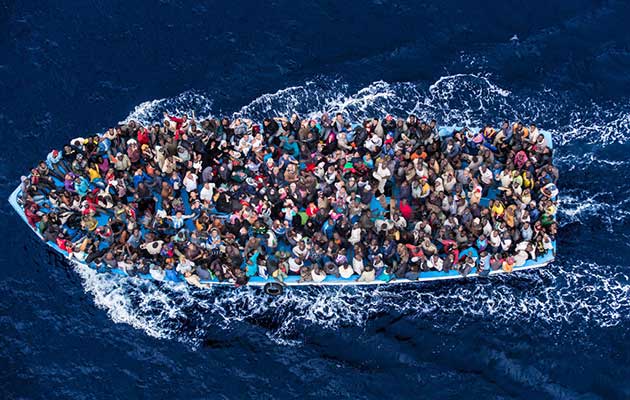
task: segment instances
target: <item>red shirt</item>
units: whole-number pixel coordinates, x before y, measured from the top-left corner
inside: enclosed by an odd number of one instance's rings
[[[67,240],[61,238],[57,238],[56,241],[57,246],[62,250],[64,251],[68,251],[67,244],[66,246]]]
[[[28,207],[25,207],[24,212],[26,217],[29,224],[34,227],[41,219],[41,218],[37,213],[38,209],[39,211],[39,206],[36,205],[38,204],[34,204]]]
[[[183,118],[173,117],[175,116],[170,116],[168,117],[171,121],[176,123],[176,129],[177,129],[181,128],[182,124],[183,124],[184,120]]]
[[[149,133],[147,129],[145,128],[138,130],[137,136],[137,140],[140,146],[144,144],[149,144]]]
[[[319,210],[317,206],[315,204],[311,203],[306,209],[306,213],[309,217],[313,217]]]
[[[403,217],[408,220],[411,219],[413,212],[411,206],[405,203],[401,203],[399,207],[400,212]]]

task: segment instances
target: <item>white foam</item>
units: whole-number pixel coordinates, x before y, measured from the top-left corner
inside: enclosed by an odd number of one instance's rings
[[[91,294],[97,306],[107,311],[109,317],[116,323],[124,323],[145,331],[148,335],[158,338],[173,338],[173,331],[166,328],[164,324],[170,320],[175,320],[179,317],[183,317],[182,311],[176,304],[176,299],[169,297],[166,291],[156,290],[154,282],[134,278],[122,277],[111,274],[99,273],[89,268],[79,264],[73,264],[75,270],[82,279],[82,283],[86,292]]]
[[[599,144],[608,145],[626,143],[630,137],[630,112],[627,111],[629,104],[617,106],[624,111],[612,110],[593,103],[589,107],[575,109],[571,114],[570,123],[564,126],[559,129],[560,143],[565,144],[578,140],[591,144]]]
[[[560,196],[558,214],[560,226],[562,227],[575,222],[590,224],[595,220],[599,220],[606,228],[609,233],[615,233],[615,228],[624,226],[630,219],[630,211],[628,211],[628,205],[630,199],[626,199],[621,202],[612,203],[602,200],[603,197],[609,197],[613,194],[609,192],[603,192],[589,193],[583,190],[569,189],[562,192]]]
[[[106,310],[113,322],[128,324],[158,338],[176,339],[197,346],[217,329],[229,331],[238,324],[257,324],[262,321],[268,337],[279,344],[290,345],[299,344],[303,330],[310,326],[333,330],[345,326],[364,326],[373,318],[393,312],[421,319],[428,318],[443,329],[453,329],[454,324],[470,322],[483,318],[488,324],[497,326],[513,323],[537,324],[543,329],[549,329],[559,323],[588,324],[605,327],[614,326],[627,319],[630,311],[630,287],[628,275],[623,275],[621,266],[604,266],[579,261],[557,265],[539,271],[510,277],[479,280],[463,285],[443,283],[392,288],[316,288],[305,290],[290,290],[280,297],[270,299],[259,290],[251,288],[217,288],[206,291],[193,289],[185,285],[173,286],[97,273],[84,267],[76,267],[85,288],[94,298],[95,305]]]
[[[204,95],[195,91],[186,91],[173,98],[168,98],[145,101],[138,105],[134,109],[121,123],[126,123],[132,120],[142,123],[144,125],[149,125],[157,123],[161,123],[165,111],[172,115],[190,114],[194,111],[198,119],[208,118],[212,116],[212,109],[213,101]]]
[[[399,116],[415,113],[424,118],[435,118],[444,125],[463,124],[480,125],[489,121],[494,122],[505,118],[537,122],[541,127],[554,133],[554,142],[561,146],[571,143],[580,142],[587,144],[609,145],[627,142],[630,137],[630,104],[600,105],[596,103],[575,104],[567,95],[543,88],[536,94],[523,97],[493,83],[489,74],[455,74],[441,77],[432,84],[427,86],[410,82],[392,83],[377,81],[365,87],[354,90],[341,80],[322,77],[294,86],[260,96],[232,114],[236,116],[244,116],[258,120],[268,116],[285,116],[296,112],[304,117],[318,116],[325,112],[341,112],[351,119],[357,119],[389,113]],[[189,113],[194,110],[199,118],[211,116],[213,103],[211,98],[196,91],[188,91],[172,98],[146,101],[137,106],[124,121],[134,119],[146,124],[162,121],[162,111],[173,113]]]
[[[558,154],[554,154],[554,164],[559,167],[561,167],[563,171],[570,172],[576,170],[585,170],[594,167],[606,168],[608,172],[616,170],[630,166],[630,161],[626,160],[610,160],[597,155],[593,152],[586,152],[577,154],[573,153],[563,153],[562,150]]]

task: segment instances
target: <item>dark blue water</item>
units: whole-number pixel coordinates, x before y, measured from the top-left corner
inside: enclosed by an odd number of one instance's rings
[[[321,398],[630,399],[630,200],[630,51],[629,4],[619,1],[539,1],[478,3],[446,0],[439,2],[399,1],[228,2],[144,1],[38,1],[0,3],[0,197],[5,200],[28,168],[71,137],[97,132],[129,117],[151,122],[164,111],[195,111],[200,115],[243,114],[258,118],[275,113],[343,110],[356,118],[392,111],[401,115],[411,111],[447,124],[521,118],[554,132],[562,198],[557,262],[544,270],[488,279],[391,288],[292,290],[282,298],[270,299],[255,290],[218,289],[204,293],[91,273],[56,262],[4,201],[0,202],[1,251],[0,256],[0,387],[2,398],[123,398]]]

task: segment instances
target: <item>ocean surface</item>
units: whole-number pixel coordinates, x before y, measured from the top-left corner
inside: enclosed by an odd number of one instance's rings
[[[7,399],[216,399],[327,399],[473,398],[478,399],[630,399],[630,83],[630,4],[622,1],[520,1],[516,2],[334,1],[207,2],[175,0],[147,1],[8,1],[0,3],[0,398]],[[31,166],[73,137],[101,131],[130,117],[145,122],[158,120],[164,110],[174,113],[195,110],[198,116],[245,115],[255,118],[297,112],[306,115],[342,109],[354,118],[412,112],[443,124],[477,124],[519,118],[553,132],[557,166],[561,169],[558,250],[557,260],[545,269],[499,277],[380,288],[294,288],[280,298],[270,298],[253,289],[219,288],[203,292],[88,272],[60,262],[38,241],[5,200]]]

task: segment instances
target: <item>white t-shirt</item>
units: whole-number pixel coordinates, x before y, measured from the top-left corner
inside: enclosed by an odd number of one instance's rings
[[[150,269],[150,274],[154,280],[159,281],[163,281],[165,276],[165,271],[162,269],[158,267]]]
[[[187,272],[192,272],[195,265],[195,263],[187,259],[183,259],[185,260],[180,261],[176,269],[176,271],[182,274],[184,274]]]
[[[215,183],[211,182],[203,186],[203,187],[200,192],[200,199],[204,201],[209,200],[207,201],[212,201],[214,194],[214,190],[216,186]]]
[[[340,267],[339,268],[339,273],[342,278],[346,279],[350,278],[353,274],[354,272],[352,268],[347,264],[344,265]]]
[[[314,268],[311,273],[313,281],[316,282],[321,282],[325,280],[326,276],[326,274],[322,271],[318,274]]]
[[[363,272],[364,266],[363,259],[360,260],[356,258],[353,258],[352,263],[352,267],[355,273],[359,275]]]
[[[302,261],[301,263],[300,261],[299,264],[296,258],[290,258],[288,263],[290,271],[294,272],[295,273],[299,273],[301,268],[303,265]]]
[[[189,174],[191,175],[188,175],[184,178],[183,183],[187,192],[189,192],[197,190],[198,175],[194,174]]]
[[[481,171],[480,169],[481,181],[486,185],[491,185],[493,182],[493,175],[492,171],[488,168],[487,167],[485,171]]]
[[[146,249],[146,250],[149,254],[154,255],[159,254],[162,248],[162,246],[164,242],[162,240],[159,240],[155,241],[143,244],[140,246],[142,249]]]

